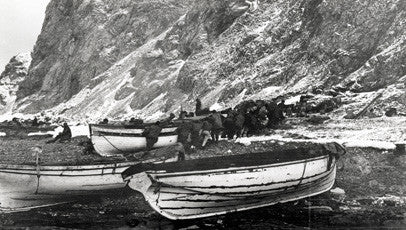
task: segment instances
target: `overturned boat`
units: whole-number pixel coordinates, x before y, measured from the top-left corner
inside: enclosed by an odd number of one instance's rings
[[[335,142],[330,144],[318,145],[306,148],[299,148],[274,152],[265,152],[207,158],[159,164],[141,164],[131,167],[123,172],[123,177],[128,183],[129,187],[142,193],[147,201],[153,209],[162,215],[170,219],[189,219],[206,217],[267,206],[300,199],[325,192],[331,189],[335,181],[336,171],[336,162],[339,155],[345,152],[344,148]]]
[[[68,202],[84,195],[93,195],[111,192],[117,189],[124,188],[125,184],[122,179],[121,174],[124,170],[139,162],[123,162],[121,163],[112,163],[91,165],[69,166],[29,165],[20,165],[0,164],[0,212],[10,212],[21,211]]]
[[[136,151],[141,150],[146,148],[146,138],[142,135],[147,125],[141,126],[134,126],[100,125],[89,125],[91,141],[96,152],[102,156],[113,156],[117,154],[131,153]],[[176,132],[177,127],[173,126],[163,128],[157,142],[155,143],[153,147],[156,148],[168,146],[176,144],[178,136]]]

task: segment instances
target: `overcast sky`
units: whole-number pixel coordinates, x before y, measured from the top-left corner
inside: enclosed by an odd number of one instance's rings
[[[5,66],[13,56],[19,53],[31,52],[41,29],[45,14],[46,6],[50,0],[0,0],[0,73],[3,71]]]

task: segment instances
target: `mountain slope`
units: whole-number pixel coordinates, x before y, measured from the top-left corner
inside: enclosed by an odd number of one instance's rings
[[[127,0],[116,1],[76,0],[69,1],[61,0],[52,0],[47,7],[46,16],[41,33],[38,38],[32,55],[33,59],[29,71],[29,75],[21,84],[17,94],[24,111],[33,111],[49,108],[69,99],[91,83],[94,78],[105,71],[117,62],[152,38],[166,30],[170,24],[187,10],[187,0],[180,1],[139,0],[135,1]]]
[[[399,0],[366,0],[354,1],[314,0],[288,1],[284,0],[260,1],[257,7],[254,2],[238,0],[219,0],[181,1],[120,1],[120,5],[113,1],[76,1],[70,6],[62,5],[63,1],[53,0],[48,8],[43,30],[35,48],[29,75],[20,87],[18,94],[19,104],[15,110],[25,112],[35,112],[49,108],[52,113],[79,118],[90,117],[96,118],[159,114],[193,108],[195,98],[199,97],[207,107],[219,101],[228,106],[233,106],[241,100],[270,98],[280,95],[332,90],[339,91],[367,92],[394,87],[404,89],[406,70],[405,64],[406,56],[406,2]],[[80,22],[73,32],[63,33],[61,38],[51,37],[54,28],[49,25],[61,21],[67,24],[77,21],[92,22],[83,27]],[[141,27],[132,27],[143,20],[150,31],[133,45],[128,45],[124,37],[133,30],[136,34]],[[128,20],[133,23],[116,23],[123,13],[148,6],[157,10],[143,15],[131,13]],[[122,31],[114,38],[105,31]],[[101,56],[107,53],[110,61],[106,64],[106,58]],[[80,34],[77,41],[72,34]],[[402,102],[406,99],[402,95],[398,99]],[[78,41],[80,45],[67,45]],[[94,8],[83,10],[90,5]],[[59,47],[72,47],[65,50]],[[138,38],[134,35],[130,40]],[[110,55],[114,49],[115,55]]]
[[[31,61],[30,53],[23,53],[15,56],[11,58],[10,62],[6,65],[5,70],[1,73],[0,78],[0,114],[2,115],[7,114],[11,114],[16,100],[16,94],[18,90],[20,84],[26,77],[28,73],[28,69]]]

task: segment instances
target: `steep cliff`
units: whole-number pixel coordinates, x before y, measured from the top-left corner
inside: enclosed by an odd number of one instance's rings
[[[114,1],[84,0],[52,0],[47,7],[46,16],[41,33],[34,48],[32,55],[33,60],[31,64],[28,77],[21,84],[18,93],[18,99],[26,98],[23,102],[25,111],[33,111],[51,107],[69,99],[90,83],[94,78],[105,71],[116,62],[128,54],[165,30],[187,10],[188,0],[180,1],[140,0],[134,1],[130,0]]]
[[[43,29],[34,50],[29,75],[23,82],[18,93],[19,103],[16,111],[33,112],[48,108],[54,113],[78,118],[107,116],[114,117],[165,113],[183,108],[191,109],[195,98],[200,97],[205,106],[221,101],[227,106],[233,106],[241,100],[273,97],[283,94],[293,94],[332,89],[339,91],[366,92],[389,88],[400,84],[400,91],[404,89],[406,70],[406,3],[401,0],[362,0],[358,1],[310,0],[295,1],[291,0],[246,1],[240,0],[150,1],[89,1],[81,0],[71,1],[53,0],[48,7]]]
[[[16,94],[21,83],[26,77],[28,73],[28,69],[31,61],[30,53],[23,53],[15,56],[11,58],[9,62],[6,66],[4,71],[0,74],[0,115],[7,114],[11,114],[16,100]]]

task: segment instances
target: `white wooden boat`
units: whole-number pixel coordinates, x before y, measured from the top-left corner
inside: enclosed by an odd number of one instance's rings
[[[170,219],[186,219],[199,218],[262,207],[285,202],[292,201],[326,192],[333,186],[335,179],[337,153],[345,151],[342,147],[335,143],[329,144],[330,150],[320,145],[312,148],[302,148],[277,152],[254,153],[241,155],[228,156],[159,164],[142,164],[131,167],[123,172],[123,177],[128,183],[129,187],[142,193],[147,201],[153,209],[162,215]]]
[[[71,201],[78,196],[99,194],[114,191],[117,189],[124,188],[125,184],[121,176],[122,172],[129,167],[136,164],[136,162],[122,162],[124,163],[74,166],[54,166],[16,165],[0,164],[0,212],[8,212],[28,210],[34,208],[53,205],[69,201]]]
[[[124,126],[104,125],[89,125],[91,141],[93,145],[96,152],[102,156],[112,156],[118,154],[129,153],[146,148],[146,138],[142,136],[145,127]],[[158,148],[173,145],[177,142],[178,137],[176,133],[177,127],[167,127],[162,129],[161,133],[153,147]]]

